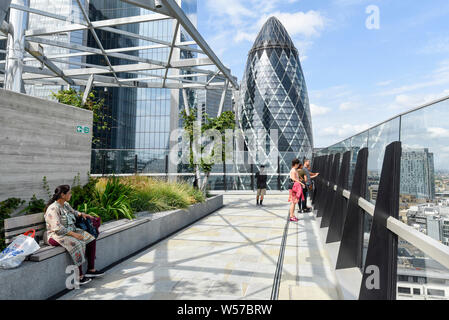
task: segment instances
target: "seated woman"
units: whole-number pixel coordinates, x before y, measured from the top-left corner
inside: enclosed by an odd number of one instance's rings
[[[74,210],[68,203],[71,197],[71,193],[70,186],[66,185],[61,185],[56,188],[53,196],[47,204],[44,216],[46,223],[48,243],[53,246],[62,246],[68,251],[72,258],[75,265],[79,267],[80,277],[80,285],[90,282],[92,277],[98,277],[104,274],[95,269],[94,264],[96,249],[96,239],[89,233],[75,226],[76,217],[93,218],[92,216]],[[88,264],[88,270],[84,276],[82,266],[85,261],[85,256],[87,256]]]

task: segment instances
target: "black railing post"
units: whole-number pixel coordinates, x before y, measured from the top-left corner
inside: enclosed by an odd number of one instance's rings
[[[328,187],[327,183],[329,178],[329,174],[331,170],[333,155],[326,155],[328,156],[324,156],[322,164],[324,173],[320,181],[321,181],[320,188],[320,193],[317,204],[317,217],[322,217],[327,195]]]
[[[325,173],[324,169],[324,165],[323,165],[325,161],[327,156],[321,156],[319,162],[320,170],[320,174],[317,178],[317,190],[315,202],[314,207],[315,212],[316,210],[316,214],[318,214],[319,208],[321,204],[320,200],[321,198],[321,193],[323,192],[324,182],[324,177]]]
[[[138,171],[138,164],[137,166],[138,162],[138,156],[139,155],[135,154],[134,161],[134,174],[137,175]]]
[[[313,194],[312,200],[312,204],[314,208],[314,210],[316,210],[316,206],[315,204],[318,198],[319,191],[323,172],[322,171],[322,167],[321,163],[322,163],[324,157],[322,156],[318,156],[314,161],[314,173],[319,173],[319,175],[315,180]]]
[[[330,243],[340,241],[345,218],[347,209],[347,199],[343,197],[343,190],[348,190],[348,184],[351,150],[344,153],[337,181],[337,188],[334,199],[331,209],[330,217],[329,228],[327,235],[326,243]]]
[[[223,161],[223,177],[224,191],[227,191],[227,187],[226,174],[226,161]]]
[[[168,155],[165,155],[165,170],[166,180],[168,183],[169,179],[168,170],[169,165],[168,160]]]
[[[254,167],[253,169],[253,164],[250,165],[251,171],[251,190],[254,191],[254,177],[253,173]]]
[[[313,196],[312,200],[312,204],[314,208],[314,210],[317,210],[317,206],[316,202],[319,196],[320,188],[322,177],[321,163],[324,156],[320,156],[314,159],[313,172],[316,173],[320,173],[320,175],[315,179]]]
[[[102,158],[102,176],[106,175],[105,174],[106,160],[106,155],[107,154],[103,153]]]
[[[377,200],[374,213],[370,236],[359,297],[360,300],[396,300],[397,273],[397,254],[398,236],[387,229],[387,219],[391,217],[398,219],[399,215],[400,173],[401,151],[401,142],[392,142],[386,149],[382,168]]]
[[[281,183],[280,166],[280,158],[278,155],[277,162],[277,174],[278,172],[277,181],[277,185],[279,192],[281,189]]]
[[[334,159],[332,163],[331,171],[329,175],[329,179],[328,180],[330,183],[327,189],[326,197],[320,227],[322,228],[329,227],[330,217],[332,210],[332,206],[336,195],[333,188],[336,183],[336,178],[338,174],[340,154],[338,153],[334,155]]]
[[[364,211],[358,206],[358,199],[365,194],[367,179],[368,148],[363,148],[358,152],[351,190],[351,194],[348,203],[346,218],[344,222],[339,252],[337,260],[336,269],[341,269],[357,267],[362,268],[363,248],[363,231]]]

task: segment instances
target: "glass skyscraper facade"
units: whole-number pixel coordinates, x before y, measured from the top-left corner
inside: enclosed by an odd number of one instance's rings
[[[241,85],[238,118],[242,130],[250,133],[253,138],[247,138],[246,144],[249,153],[253,155],[263,153],[262,157],[257,156],[256,163],[257,167],[264,164],[276,172],[277,164],[270,160],[269,152],[277,149],[279,156],[280,172],[289,172],[292,158],[298,157],[301,161],[304,157],[311,158],[313,150],[313,140],[310,108],[306,85],[297,50],[285,28],[277,18],[271,17],[264,25],[258,35],[248,57],[246,68]],[[265,130],[268,134],[264,141],[257,140],[259,130]],[[275,137],[270,137],[270,130],[278,130],[278,141],[275,141]],[[287,183],[284,179],[283,184]]]
[[[30,0],[29,5],[33,8],[55,14],[63,17],[67,17],[66,21],[35,14],[29,14],[28,23],[28,29],[47,29],[56,28],[68,25],[72,23],[79,23],[84,21],[83,15],[76,0],[60,0],[56,1],[48,0]],[[54,64],[61,69],[72,69],[81,68],[81,64],[85,59],[85,56],[75,54],[80,52],[63,46],[66,44],[86,45],[86,40],[87,30],[76,30],[69,32],[62,32],[57,34],[47,35],[40,35],[39,38],[48,39],[60,42],[60,46],[50,46],[42,43],[45,56],[55,57]],[[41,84],[25,85],[25,90],[27,94],[46,99],[53,99],[51,93],[63,89],[63,85],[52,85],[43,83]],[[40,67],[40,63],[33,58],[29,58],[25,63],[27,65]],[[87,0],[81,0],[81,5],[87,10]],[[75,89],[79,90],[79,87],[75,86]]]
[[[169,142],[170,132],[178,127],[178,114],[183,105],[181,90],[160,88],[95,88],[101,98],[105,98],[105,111],[110,120],[110,126],[111,130],[101,133],[94,131],[100,138],[100,144],[95,147],[92,160],[93,172],[98,172],[103,165],[101,153],[107,153],[108,162],[106,172],[127,172],[134,167],[134,160],[136,154],[139,171],[146,173],[163,173],[166,169],[165,157],[168,153],[170,147]],[[170,48],[157,48],[157,44],[148,39],[161,40],[167,42],[172,41],[175,22],[172,18],[162,20],[117,26],[115,28],[148,38],[143,39],[102,30],[96,30],[98,35],[102,42],[105,49],[114,49],[122,47],[156,47],[125,53],[143,58],[167,62]],[[116,0],[91,0],[89,9],[90,19],[94,21],[125,17],[154,14],[153,12]],[[147,82],[152,76],[156,82],[160,82],[165,73],[164,69],[135,72],[128,74],[117,74],[121,78],[145,78]],[[197,24],[197,14],[196,0],[184,0],[177,2],[193,24]],[[191,52],[183,50],[174,50],[173,61],[194,56]],[[106,65],[104,58],[99,55],[88,57],[88,63]],[[110,57],[112,65],[132,63],[137,62]],[[189,38],[181,27],[177,42],[189,41]],[[88,46],[97,47],[93,35],[88,36]],[[172,69],[172,73],[179,72]]]

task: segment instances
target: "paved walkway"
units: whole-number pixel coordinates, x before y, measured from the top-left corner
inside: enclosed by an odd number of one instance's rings
[[[286,195],[268,195],[263,207],[256,207],[254,196],[244,195],[226,195],[224,199],[225,207],[187,228],[158,243],[147,250],[108,270],[103,278],[96,279],[88,284],[61,297],[60,299],[177,299],[183,300],[204,299],[227,299],[231,300],[254,299],[270,299],[289,206],[286,200]],[[337,299],[333,274],[329,267],[329,259],[319,243],[317,226],[312,214],[300,215],[299,223],[289,223],[289,227],[279,294],[279,299]]]

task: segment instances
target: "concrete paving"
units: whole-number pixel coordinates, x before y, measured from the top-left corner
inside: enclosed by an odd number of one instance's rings
[[[268,195],[262,207],[256,207],[254,195],[225,195],[223,208],[202,220],[162,241],[143,252],[108,270],[104,277],[96,279],[77,290],[73,290],[60,298],[69,300],[120,299],[158,299],[201,300],[205,299],[254,300],[270,300],[271,293],[289,206],[287,199],[288,195]],[[318,236],[318,227],[312,214],[298,215],[301,221],[289,223],[288,235],[278,299],[338,299],[334,276],[328,258],[321,245]]]
[[[299,221],[295,223],[289,222],[288,233],[285,249],[281,281],[279,291],[279,300],[339,300],[341,297],[337,288],[337,281],[333,267],[331,267],[331,260],[319,237],[320,228],[313,213],[307,213],[303,214],[297,214]]]

